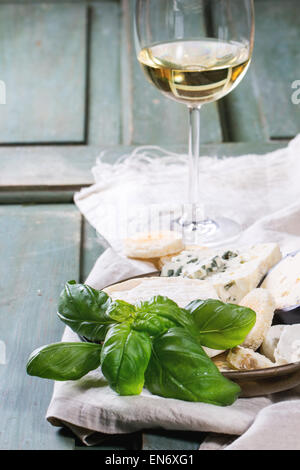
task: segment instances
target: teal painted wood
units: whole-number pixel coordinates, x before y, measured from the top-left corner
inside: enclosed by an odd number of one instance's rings
[[[2,191],[15,189],[18,190],[43,189],[47,191],[55,186],[59,190],[68,189],[68,187],[79,187],[85,184],[91,184],[93,180],[91,169],[95,162],[102,148],[89,146],[31,146],[17,147],[12,146],[10,147],[0,147],[0,163],[1,167],[0,178],[0,187]]]
[[[201,443],[207,435],[206,433],[200,433],[184,431],[144,431],[143,434],[143,450],[198,450]]]
[[[231,140],[241,141],[291,138],[299,132],[300,124],[300,105],[293,104],[291,99],[293,91],[292,83],[300,78],[299,73],[300,51],[299,45],[300,39],[299,27],[300,5],[299,0],[255,0],[256,16],[256,34],[253,61],[249,71],[249,75],[226,100],[226,107],[229,118]]]
[[[166,98],[147,81],[136,58],[133,36],[133,13],[135,0],[123,0],[123,37],[122,41],[123,47],[122,53],[123,123],[123,144],[155,144],[159,145],[182,144],[188,145],[188,115],[187,108],[183,105],[172,101]],[[222,133],[216,103],[202,107],[201,138],[202,143],[222,142]]]
[[[32,191],[28,190],[18,191],[0,191],[0,204],[26,204],[57,203],[73,203],[74,191],[65,191],[57,190],[47,191],[42,189],[39,191]]]
[[[121,104],[120,67],[121,11],[120,2],[102,1],[94,4],[90,8],[90,20],[89,24],[90,28],[89,73],[89,86],[88,97],[89,101],[88,126],[88,143],[94,145],[114,145],[120,143],[121,135]]]
[[[110,450],[108,451],[117,450],[140,450],[142,447],[142,432],[135,432],[137,433],[114,435],[97,435],[96,438],[98,440],[98,444],[91,447],[87,447],[80,442],[76,441],[75,450]]]
[[[94,182],[91,170],[96,158],[104,147],[88,146],[38,146],[34,147],[0,147],[0,160],[1,164],[0,181],[0,203],[71,202],[74,192],[85,186],[90,186]],[[248,153],[261,154],[273,151],[286,146],[287,142],[273,143],[251,142],[247,143],[235,143],[203,145],[200,152],[204,155],[236,156]],[[121,146],[114,146],[106,149],[106,156],[105,161],[112,163],[122,155],[131,151],[135,147]],[[167,146],[171,150],[185,153],[186,146]]]
[[[95,229],[86,221],[86,219],[82,218],[81,244],[82,248],[81,252],[80,273],[80,282],[85,282],[97,259],[104,251],[108,246],[107,242],[101,236],[97,234]]]
[[[62,337],[63,325],[56,317],[56,305],[58,296],[66,280],[79,277],[80,237],[80,216],[73,205],[44,205],[40,206],[0,206],[0,248],[1,252],[0,275],[0,289],[1,293],[0,312],[1,326],[0,339],[6,343],[6,364],[0,364],[0,449],[73,449],[75,439],[65,436],[45,421],[45,415],[53,389],[53,382],[27,376],[25,368],[28,356],[34,349],[44,344],[57,341]]]
[[[229,142],[256,142],[254,141],[264,142],[269,141],[269,132],[266,117],[259,93],[255,82],[256,78],[253,62],[245,77],[235,90],[219,102],[221,112],[223,125],[226,133],[226,140]]]
[[[86,6],[82,4],[62,4],[58,5],[45,3],[37,5],[23,4],[0,4],[0,79],[6,83],[6,104],[0,106],[0,143],[63,142],[83,142],[85,138],[86,40]]]

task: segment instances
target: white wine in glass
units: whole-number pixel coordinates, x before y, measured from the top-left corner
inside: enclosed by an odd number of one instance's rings
[[[222,216],[214,220],[204,215],[203,207],[199,204],[198,167],[200,152],[200,109],[203,104],[210,103],[220,99],[233,90],[245,76],[251,60],[254,40],[254,9],[252,0],[137,0],[135,16],[137,57],[149,81],[168,98],[186,104],[189,109],[190,121],[189,144],[189,201],[191,210],[177,221],[184,227],[184,233],[193,233],[193,241],[198,243],[217,244],[234,237],[240,232],[238,224]]]

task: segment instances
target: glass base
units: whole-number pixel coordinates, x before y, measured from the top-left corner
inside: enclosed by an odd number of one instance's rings
[[[236,222],[228,218],[220,216],[215,218],[215,220],[207,218],[203,220],[193,221],[186,216],[182,216],[173,222],[173,226],[178,229],[178,225],[182,227],[183,236],[185,244],[213,246],[221,245],[235,240],[241,235],[241,226]]]

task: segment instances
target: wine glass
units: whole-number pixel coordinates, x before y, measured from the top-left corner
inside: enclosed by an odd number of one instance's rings
[[[135,41],[138,60],[149,81],[168,98],[187,105],[189,109],[189,199],[188,210],[177,221],[182,227],[185,235],[192,234],[194,242],[214,245],[233,238],[240,233],[240,226],[235,222],[222,216],[213,220],[204,215],[204,207],[199,201],[200,116],[200,110],[203,104],[210,103],[220,99],[233,90],[240,82],[245,75],[250,64],[254,42],[254,7],[253,0],[136,0],[135,19]]]

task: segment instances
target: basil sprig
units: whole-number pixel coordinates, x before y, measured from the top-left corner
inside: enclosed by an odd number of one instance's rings
[[[247,335],[253,327],[256,321],[256,315],[254,311],[249,308],[229,303],[227,304],[215,299],[210,299],[206,300],[196,300],[187,305],[186,310],[191,313],[194,323],[194,332],[195,336],[202,345],[214,349],[225,350],[230,349],[242,343]]]
[[[100,366],[100,359],[101,345],[90,343],[67,343],[61,342],[45,346],[33,351],[28,360],[27,367],[27,373],[31,375],[59,381],[72,380],[76,380],[82,377],[92,370]]]
[[[153,342],[153,351],[149,365],[146,374],[146,386],[151,393],[170,398],[176,398],[196,402],[201,401],[217,405],[229,405],[233,403],[240,392],[240,388],[238,385],[224,377],[210,358],[209,358],[195,338],[190,335],[187,331],[180,328],[172,328],[162,335],[156,338]]]
[[[133,395],[140,394],[144,385],[153,393],[165,397],[193,401],[200,401],[224,406],[233,403],[240,391],[239,386],[225,378],[204,351],[201,345],[216,349],[228,349],[241,344],[255,323],[256,315],[251,309],[211,299],[203,301],[195,300],[182,309],[171,299],[159,295],[133,305],[121,300],[113,300],[105,293],[71,280],[66,285],[59,299],[58,312],[59,318],[77,333],[86,337],[91,343],[60,343],[49,345],[33,352],[28,361],[27,372],[31,375],[58,380],[76,380],[92,370],[100,367],[111,388],[121,395]]]
[[[135,331],[129,322],[125,322],[114,326],[108,332],[104,342],[101,354],[101,364],[102,372],[108,381],[111,388],[121,395],[135,395],[141,393],[144,383],[144,375],[150,359],[151,353],[151,342],[150,338],[146,333]]]
[[[63,291],[60,296],[58,306],[58,317],[75,332],[80,335],[84,336],[91,341],[95,342],[104,340],[108,330],[117,320],[117,315],[113,316],[109,316],[109,308],[111,305],[111,299],[105,292],[97,290],[83,284],[78,284],[74,281],[67,282]],[[123,314],[119,315],[123,320]]]

